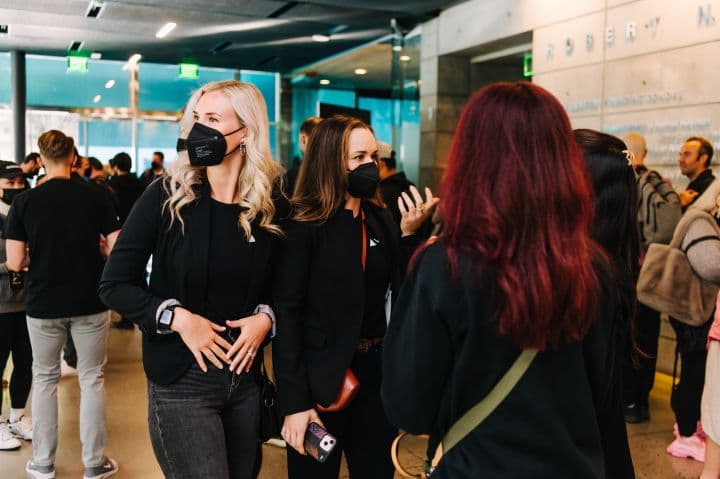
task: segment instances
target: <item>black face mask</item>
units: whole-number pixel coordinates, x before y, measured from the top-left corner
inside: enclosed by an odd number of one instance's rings
[[[151,170],[157,172],[162,171],[163,169],[163,165],[159,162],[153,161],[151,164]]]
[[[18,194],[22,193],[25,189],[24,187],[20,189],[3,189],[3,193],[1,199],[4,203],[8,205],[12,205],[12,203]]]
[[[352,197],[364,199],[370,199],[375,196],[380,179],[377,165],[373,162],[364,164],[356,168],[348,173],[348,192]]]
[[[222,163],[225,157],[233,153],[242,146],[240,144],[230,152],[226,153],[227,145],[225,137],[240,131],[243,127],[241,127],[225,135],[215,129],[199,123],[195,123],[190,132],[187,139],[179,138],[177,142],[177,152],[187,150],[189,157],[191,166],[202,167],[213,166]]]

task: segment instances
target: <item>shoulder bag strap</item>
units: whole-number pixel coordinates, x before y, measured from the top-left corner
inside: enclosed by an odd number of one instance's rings
[[[538,352],[534,349],[524,349],[510,368],[494,387],[487,396],[472,408],[455,423],[446,434],[442,442],[443,454],[445,454],[484,421],[505,399],[518,383],[530,366]]]

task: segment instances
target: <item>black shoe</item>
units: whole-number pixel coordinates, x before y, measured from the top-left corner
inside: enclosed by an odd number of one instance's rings
[[[640,405],[636,403],[624,405],[624,416],[625,422],[633,424],[641,423],[649,420],[649,414],[648,407]]]
[[[115,329],[132,330],[134,327],[134,325],[131,321],[123,319],[112,324],[112,328]]]

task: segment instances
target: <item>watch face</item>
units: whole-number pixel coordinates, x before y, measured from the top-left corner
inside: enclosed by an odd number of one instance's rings
[[[174,311],[169,309],[165,309],[161,314],[159,321],[160,325],[166,328],[169,328],[172,322],[174,314]]]

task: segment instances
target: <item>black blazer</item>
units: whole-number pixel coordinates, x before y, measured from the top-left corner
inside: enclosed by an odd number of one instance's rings
[[[312,408],[314,404],[329,405],[336,397],[346,370],[350,364],[358,342],[363,318],[364,296],[364,276],[361,264],[361,234],[349,227],[346,215],[352,214],[347,210],[341,210],[323,224],[289,221],[284,225],[287,237],[280,250],[273,290],[273,301],[277,322],[277,329],[273,347],[273,364],[278,385],[279,403],[282,414],[287,415]],[[392,291],[395,298],[401,284],[408,259],[419,240],[414,234],[400,240],[400,231],[388,211],[369,202],[362,202],[368,226],[374,231],[380,244],[392,265]]]
[[[185,308],[193,312],[200,312],[206,309],[210,220],[210,189],[206,182],[198,187],[198,199],[183,209],[184,234],[179,220],[170,225],[170,213],[163,205],[168,196],[164,186],[166,180],[153,182],[136,203],[123,227],[105,267],[100,284],[99,297],[108,307],[117,311],[124,317],[139,325],[143,333],[143,362],[148,379],[160,384],[169,384],[180,378],[195,359],[178,334],[158,335],[156,325],[157,308],[166,300],[173,298],[179,300]],[[255,239],[252,263],[246,270],[253,280],[245,299],[245,308],[249,314],[257,304],[271,304],[270,285],[272,267],[270,263],[272,251],[278,242],[278,237],[260,228],[257,221],[252,224],[252,233]],[[143,288],[141,282],[149,256],[152,255],[152,268],[149,289]],[[276,200],[277,217],[287,216],[287,204]]]

